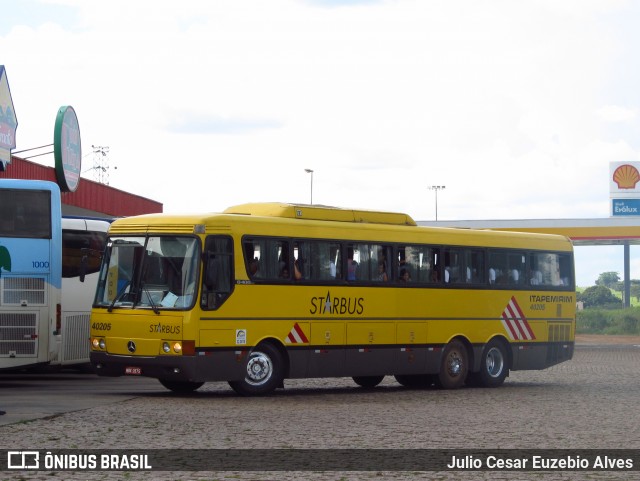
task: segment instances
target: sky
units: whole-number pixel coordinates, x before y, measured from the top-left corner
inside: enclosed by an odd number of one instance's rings
[[[180,2],[161,0],[0,0],[0,66],[4,64],[18,121],[14,153],[51,143],[57,110],[71,104],[78,117],[82,140],[84,177],[96,180],[99,173],[110,186],[162,202],[169,213],[218,211],[240,203],[270,201],[308,203],[318,204],[409,213],[415,220],[434,220],[436,211],[434,184],[447,187],[437,193],[437,218],[443,220],[600,218],[610,216],[609,162],[640,160],[640,28],[640,2],[616,0],[184,0]],[[578,285],[591,286],[602,271],[623,272],[622,247],[575,248]],[[632,246],[632,278],[640,278],[640,256]],[[31,158],[33,162],[54,166],[53,154]],[[18,153],[22,158],[47,149]],[[97,160],[109,170],[95,169]]]

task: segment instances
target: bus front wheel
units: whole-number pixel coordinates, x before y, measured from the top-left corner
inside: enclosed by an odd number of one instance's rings
[[[166,380],[160,379],[159,382],[166,388],[174,392],[179,393],[189,393],[194,391],[200,388],[204,383],[202,382],[176,381]]]
[[[229,381],[229,384],[233,390],[239,394],[247,396],[268,394],[281,385],[284,377],[283,361],[281,353],[276,347],[271,344],[266,343],[257,346],[248,354],[245,366],[245,375],[244,379],[237,381]]]
[[[437,380],[440,387],[447,389],[455,389],[464,385],[468,372],[468,354],[466,348],[462,342],[458,340],[453,340],[446,345],[443,352],[440,370]]]

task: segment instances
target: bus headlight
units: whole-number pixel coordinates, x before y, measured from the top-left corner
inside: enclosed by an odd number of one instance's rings
[[[104,350],[106,347],[106,341],[102,338],[93,338],[91,342],[94,349],[99,349]]]
[[[163,342],[162,347],[163,352],[168,354],[169,352],[170,354],[170,346],[168,342]]]
[[[180,342],[175,342],[173,346],[173,349],[175,353],[180,353],[182,350],[182,346]]]

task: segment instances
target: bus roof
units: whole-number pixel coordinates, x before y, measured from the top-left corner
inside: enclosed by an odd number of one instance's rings
[[[237,214],[259,216],[315,220],[361,223],[365,223],[416,226],[416,222],[407,214],[400,213],[349,209],[319,205],[290,204],[280,203],[249,203],[230,207],[223,212],[227,214]]]
[[[322,206],[266,203],[241,205],[229,208],[222,213],[204,213],[187,215],[169,214],[152,214],[116,219],[108,230],[112,235],[141,233],[168,234],[186,234],[220,232],[230,230],[258,235],[293,236],[301,235],[298,227],[322,227],[321,231],[315,229],[313,235],[325,238],[342,238],[349,236],[356,240],[366,240],[375,231],[376,240],[392,242],[421,242],[452,245],[466,245],[508,247],[531,247],[556,250],[573,250],[569,238],[560,235],[451,228],[419,226],[408,216],[401,214],[333,208]],[[297,214],[296,209],[301,210],[301,215]],[[352,229],[359,231],[349,233]]]
[[[10,179],[4,178],[0,178],[0,188],[5,189],[28,190],[47,190],[59,194],[60,190],[58,185],[53,182],[44,180]]]

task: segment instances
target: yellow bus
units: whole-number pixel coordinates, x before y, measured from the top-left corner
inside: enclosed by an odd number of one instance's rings
[[[322,377],[352,377],[359,386],[374,387],[390,374],[402,385],[414,387],[434,384],[451,389],[466,385],[500,386],[511,370],[542,369],[573,358],[576,305],[572,243],[563,236],[417,226],[407,214],[342,209],[320,206],[263,203],[234,206],[221,213],[184,216],[157,214],[118,219],[111,225],[91,317],[91,361],[99,376],[146,376],[156,378],[167,388],[180,393],[196,390],[206,382],[226,380],[239,395],[265,394],[284,386],[284,379]]]

